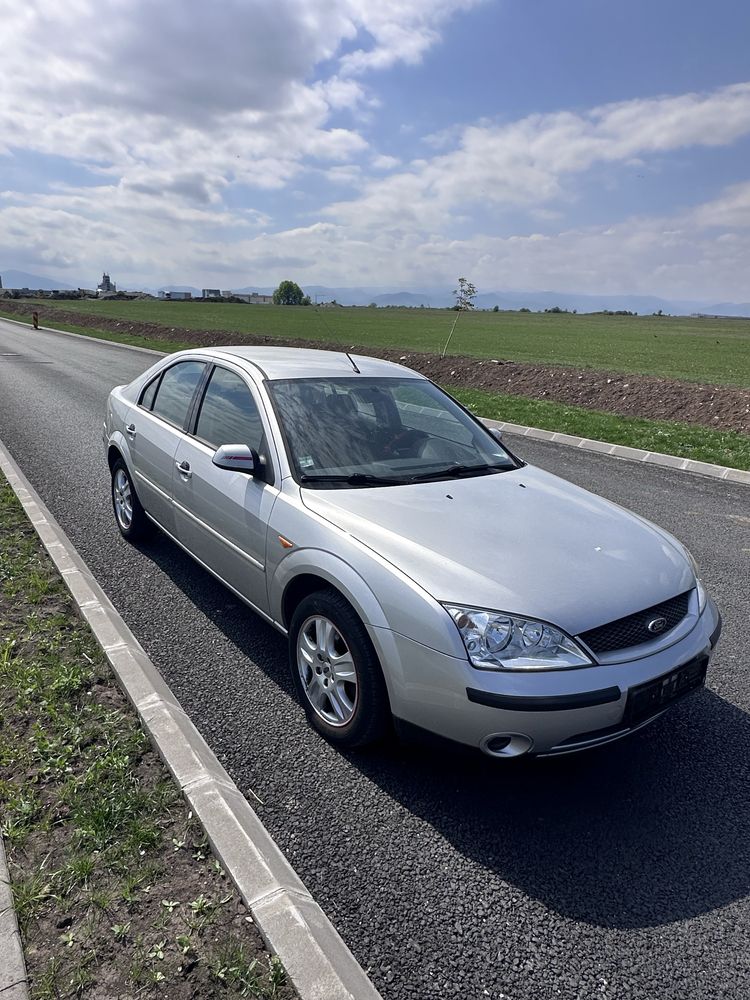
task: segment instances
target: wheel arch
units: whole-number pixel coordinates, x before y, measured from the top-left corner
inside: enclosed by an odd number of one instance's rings
[[[109,469],[111,473],[117,460],[122,459],[132,476],[132,462],[127,440],[121,432],[115,431],[110,437],[107,443],[107,460]]]
[[[346,599],[365,625],[378,625],[387,627],[384,611],[369,586],[346,562],[326,551],[305,549],[291,554],[279,565],[273,585],[275,593],[274,610],[283,626],[288,629],[294,610],[302,599],[317,590],[333,589]]]

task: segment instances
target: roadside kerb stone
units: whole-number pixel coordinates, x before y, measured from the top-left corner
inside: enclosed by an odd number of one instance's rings
[[[0,466],[72,595],[80,614],[88,623],[146,730],[207,836],[219,860],[248,907],[268,949],[279,956],[301,1000],[380,1000],[380,996],[341,938],[211,750],[46,506],[0,441]],[[0,893],[0,1000],[17,1000],[11,988],[22,985],[18,1000],[26,1000],[26,975],[12,901],[3,914]],[[0,858],[0,886],[10,892],[3,854]],[[7,969],[20,977],[2,979]],[[20,958],[20,967],[10,964]]]
[[[2,838],[0,835],[0,999],[5,1000],[27,1000],[28,996],[27,976],[23,952],[13,904],[12,890]]]
[[[480,417],[486,425],[509,433],[552,442],[610,455],[619,458],[671,467],[679,470],[727,480],[732,482],[750,485],[750,471],[710,464],[677,456],[618,445],[509,422]],[[122,348],[159,357],[166,356],[165,352],[116,342],[52,328],[40,327],[40,331],[91,341],[98,341]],[[0,321],[11,323],[27,329],[31,326],[21,321],[0,317]]]
[[[684,471],[743,484],[750,485],[750,471],[721,466],[667,454],[656,453],[641,449],[583,438],[561,433],[480,417],[487,426],[512,434],[566,445],[589,451],[603,453],[617,458],[671,467],[680,471]]]

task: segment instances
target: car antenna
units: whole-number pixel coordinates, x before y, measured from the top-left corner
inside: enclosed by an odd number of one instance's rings
[[[356,364],[350,353],[345,351],[344,352],[352,365],[353,368],[356,373],[359,374],[361,373],[360,370]]]
[[[314,310],[316,314],[320,319],[326,330],[331,337],[334,337],[333,332],[316,304]],[[357,374],[361,374],[360,370],[356,364],[348,351],[344,351],[354,370]]]

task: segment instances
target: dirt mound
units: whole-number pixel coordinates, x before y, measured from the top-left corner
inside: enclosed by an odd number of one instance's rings
[[[207,331],[167,327],[157,324],[123,321],[39,305],[38,310],[41,324],[66,323],[105,331],[202,346],[235,344],[292,346],[340,349],[344,346],[357,353],[400,362],[442,384],[504,393],[538,399],[547,399],[570,405],[627,416],[669,420],[750,434],[750,390],[739,387],[694,383],[646,375],[631,375],[585,368],[551,366],[499,359],[491,360],[452,355],[441,360],[439,355],[337,343],[250,335],[227,331]],[[14,301],[1,301],[0,309],[29,317],[30,304]]]

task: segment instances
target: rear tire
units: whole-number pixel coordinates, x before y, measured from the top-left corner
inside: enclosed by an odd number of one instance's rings
[[[391,716],[387,691],[379,661],[362,621],[344,597],[333,589],[325,589],[305,597],[294,612],[289,631],[289,649],[290,665],[297,693],[311,726],[338,747],[363,747],[382,739],[390,728]]]
[[[112,466],[111,494],[116,523],[122,535],[131,543],[147,537],[151,530],[151,524],[138,498],[129,472],[123,460],[119,457]]]

